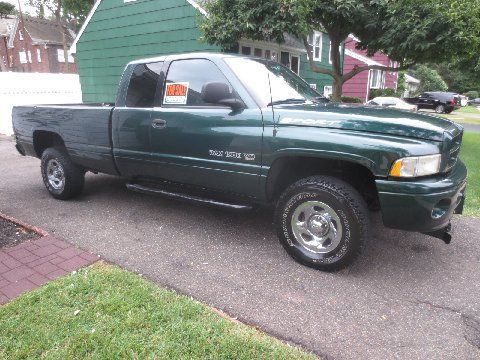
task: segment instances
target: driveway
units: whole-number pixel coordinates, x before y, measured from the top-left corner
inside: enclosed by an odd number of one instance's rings
[[[479,359],[480,352],[480,219],[455,217],[452,244],[448,245],[427,236],[384,229],[377,214],[374,218],[373,236],[366,252],[350,270],[334,274],[323,273],[299,265],[288,257],[278,242],[268,212],[239,214],[128,192],[122,179],[103,175],[87,175],[84,195],[73,201],[63,202],[52,199],[44,188],[40,177],[39,160],[17,155],[10,138],[0,137],[0,211],[45,229],[54,235],[100,255],[106,259],[143,274],[162,285],[178,290],[276,336],[304,346],[325,357],[337,359]]]

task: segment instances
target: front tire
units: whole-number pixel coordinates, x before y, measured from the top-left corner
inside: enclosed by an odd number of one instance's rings
[[[282,245],[291,256],[298,262],[307,266],[324,271],[338,271],[352,264],[359,255],[367,239],[370,225],[367,205],[361,196],[352,186],[341,180],[326,176],[313,176],[299,181],[290,186],[282,195],[277,205],[275,217],[278,236]]]
[[[79,195],[83,191],[85,172],[81,168],[74,164],[66,152],[63,148],[56,147],[54,148],[49,148],[44,151],[41,158],[41,171],[44,184],[51,195],[56,199],[65,200],[73,198]]]
[[[436,106],[435,111],[437,113],[441,114],[445,112],[445,106],[441,104],[440,104]]]

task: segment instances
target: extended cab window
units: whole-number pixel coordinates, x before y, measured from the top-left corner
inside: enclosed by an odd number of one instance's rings
[[[126,98],[126,107],[137,107],[142,108],[149,107],[153,107],[154,103],[155,94],[161,71],[164,62],[155,62],[157,63],[140,64],[135,67],[130,80]]]
[[[219,106],[219,104],[210,103],[205,101],[202,96],[202,90],[207,83],[223,83],[229,86],[232,97],[238,97],[226,78],[214,63],[205,59],[189,59],[187,60],[181,60],[173,61],[170,66],[168,71],[163,99],[163,106]]]

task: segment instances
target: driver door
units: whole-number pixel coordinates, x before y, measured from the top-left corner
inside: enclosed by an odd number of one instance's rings
[[[226,83],[230,87],[232,96],[238,96],[223,73],[212,61],[205,59],[183,59],[172,61],[169,65],[165,82],[162,88],[161,106],[153,108],[150,128],[151,156],[157,178],[255,197],[259,194],[259,180],[261,165],[261,152],[263,129],[262,114],[259,108],[247,108],[236,111],[218,104],[208,103],[202,98],[202,90],[207,83],[216,82]]]

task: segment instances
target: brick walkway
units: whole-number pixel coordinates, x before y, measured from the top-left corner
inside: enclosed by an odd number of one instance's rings
[[[63,241],[47,235],[39,239],[26,242],[10,248],[0,250],[0,304],[3,304],[25,292],[41,286],[48,281],[67,274],[77,269],[91,264],[98,260],[98,257],[88,252],[79,249]]]

